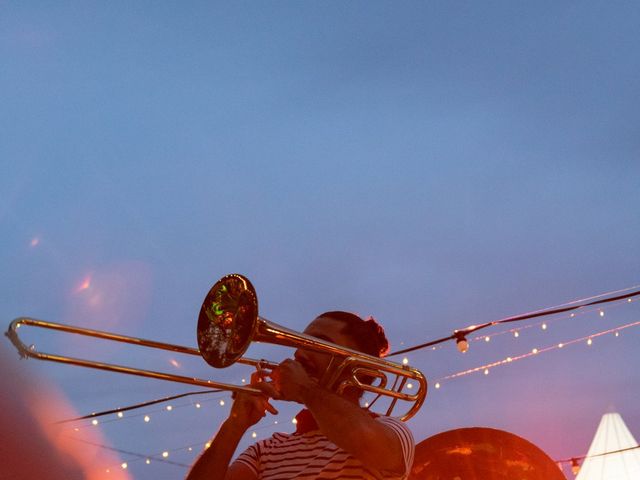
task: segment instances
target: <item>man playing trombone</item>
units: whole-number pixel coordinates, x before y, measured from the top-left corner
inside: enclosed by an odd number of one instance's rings
[[[292,359],[287,359],[271,372],[258,371],[252,377],[251,386],[263,391],[263,395],[241,392],[237,393],[229,415],[211,443],[192,467],[186,480],[213,479],[236,480],[277,479],[406,479],[413,460],[414,444],[411,433],[403,423],[395,418],[374,415],[360,406],[361,390],[349,386],[339,394],[323,386],[323,380],[330,376],[336,365],[329,353],[298,349]],[[324,313],[311,322],[304,333],[313,337],[377,357],[382,357],[388,350],[389,346],[382,327],[372,318],[366,321],[351,313],[338,311]],[[278,413],[268,399],[298,402],[306,407],[297,416],[297,431],[291,434],[278,433],[251,446],[230,464],[231,459],[243,434],[268,413]]]

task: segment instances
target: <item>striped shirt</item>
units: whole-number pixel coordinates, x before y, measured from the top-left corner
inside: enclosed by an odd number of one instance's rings
[[[405,464],[405,472],[401,476],[377,471],[365,466],[362,462],[328,440],[318,429],[305,433],[278,433],[249,447],[235,460],[250,468],[260,480],[274,480],[301,479],[305,480],[328,479],[397,480],[406,479],[412,465],[414,453],[414,441],[410,431],[400,420],[390,417],[379,417],[375,419],[392,429],[400,441]]]

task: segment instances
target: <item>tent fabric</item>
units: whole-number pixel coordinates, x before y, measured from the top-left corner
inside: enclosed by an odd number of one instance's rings
[[[575,480],[640,480],[640,449],[637,442],[618,413],[607,413],[602,418],[584,461]],[[632,449],[623,452],[603,454],[631,448]]]

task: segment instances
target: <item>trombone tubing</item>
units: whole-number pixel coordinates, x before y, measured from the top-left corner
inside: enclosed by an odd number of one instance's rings
[[[20,340],[17,331],[20,326],[24,325],[98,338],[113,341],[192,355],[200,356],[199,349],[122,335],[107,332],[77,327],[25,317],[20,317],[11,322],[5,335],[10,339],[22,358],[30,357],[42,360],[55,362],[144,377],[193,385],[210,388],[261,394],[260,390],[249,387],[223,383],[191,377],[112,364],[40,352],[27,346]],[[242,358],[237,362],[249,365],[255,365],[259,364],[274,368],[275,364],[263,360],[259,361],[247,358]]]

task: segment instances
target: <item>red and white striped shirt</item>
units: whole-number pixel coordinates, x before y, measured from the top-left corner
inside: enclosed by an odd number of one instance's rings
[[[249,447],[235,460],[250,468],[260,480],[276,480],[299,479],[305,480],[328,479],[397,480],[406,479],[412,465],[415,445],[411,432],[400,420],[390,417],[378,417],[376,420],[391,428],[400,441],[405,463],[405,472],[401,476],[378,471],[366,466],[362,462],[333,443],[318,430],[302,433],[278,433]]]

